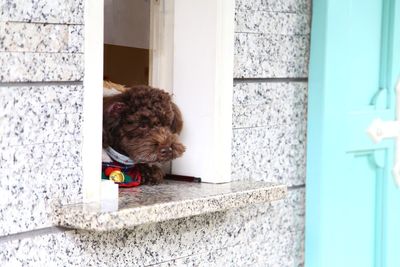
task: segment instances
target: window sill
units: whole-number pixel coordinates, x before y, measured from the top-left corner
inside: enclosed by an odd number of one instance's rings
[[[130,228],[138,225],[158,222],[208,213],[230,209],[238,208],[258,203],[269,202],[285,198],[287,193],[287,186],[264,182],[254,182],[250,181],[219,184],[196,183],[188,182],[166,181],[165,183],[155,186],[143,186],[135,188],[124,189],[120,189],[118,201],[106,201],[99,203],[90,203],[67,205],[63,206],[56,211],[55,221],[57,225],[69,228],[96,231],[107,231]]]

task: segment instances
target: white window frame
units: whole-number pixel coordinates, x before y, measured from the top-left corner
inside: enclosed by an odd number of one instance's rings
[[[162,88],[173,88],[174,99],[182,111],[184,118],[184,129],[182,133],[182,142],[188,147],[184,156],[174,161],[172,167],[172,173],[201,177],[203,182],[222,183],[231,181],[232,104],[234,41],[234,1],[230,0],[152,0],[150,48],[151,47],[150,85]],[[84,174],[83,181],[84,201],[100,201],[100,177],[102,114],[103,43],[103,0],[85,0],[85,56],[84,99],[83,148],[82,161]],[[161,13],[159,8],[170,11]],[[159,34],[153,34],[157,30]]]
[[[96,201],[100,201],[101,166],[102,142],[102,124],[103,64],[103,42],[104,0],[85,0],[84,23],[84,65],[85,71],[83,84],[84,88],[83,115],[84,121],[82,127],[82,133],[83,137],[82,150],[83,182],[83,200],[87,202]]]

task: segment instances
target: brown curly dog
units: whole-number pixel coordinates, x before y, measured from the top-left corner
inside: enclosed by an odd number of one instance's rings
[[[178,141],[178,135],[181,132],[183,124],[181,113],[176,105],[172,101],[170,94],[158,89],[147,86],[135,86],[131,88],[127,88],[120,93],[109,96],[103,97],[103,148],[111,148],[120,153],[129,157],[133,162],[139,166],[146,183],[156,184],[162,181],[164,174],[159,163],[163,163],[179,157],[184,153],[185,149],[184,145]]]

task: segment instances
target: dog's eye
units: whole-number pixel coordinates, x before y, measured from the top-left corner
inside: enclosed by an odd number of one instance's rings
[[[139,128],[142,129],[147,129],[148,127],[148,125],[146,123],[142,122],[139,124]]]
[[[135,123],[134,121],[126,121],[126,124],[131,125]]]
[[[148,118],[144,117],[143,117],[140,119],[139,126],[141,129],[145,129],[149,127],[150,121]]]

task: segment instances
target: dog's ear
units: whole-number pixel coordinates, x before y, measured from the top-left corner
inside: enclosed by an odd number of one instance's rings
[[[104,107],[103,116],[103,134],[102,132],[103,146],[104,148],[113,145],[115,140],[114,130],[118,128],[121,118],[121,114],[129,107],[125,104],[114,97],[110,98],[103,98],[103,109]]]
[[[175,133],[180,134],[182,130],[183,126],[183,122],[182,115],[178,107],[175,103],[172,102],[172,107],[174,115],[173,120],[171,125],[171,129],[173,133]]]
[[[112,116],[110,117],[115,117],[119,116],[122,112],[126,110],[128,107],[125,103],[121,102],[112,102],[107,108],[106,106],[106,111],[107,115]]]

